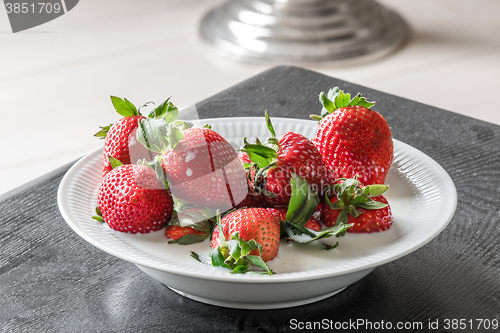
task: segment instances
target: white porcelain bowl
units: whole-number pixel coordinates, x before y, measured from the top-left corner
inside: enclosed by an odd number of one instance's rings
[[[393,212],[394,224],[388,231],[370,234],[349,234],[340,238],[326,239],[331,243],[339,242],[339,247],[329,251],[321,250],[319,245],[281,244],[278,257],[268,263],[277,274],[271,276],[250,274],[233,275],[224,269],[200,263],[190,257],[190,252],[195,251],[208,260],[208,242],[187,246],[169,244],[162,231],[146,234],[127,234],[117,232],[91,218],[94,214],[98,187],[101,181],[101,149],[92,152],[81,159],[64,176],[58,191],[58,204],[62,215],[70,227],[84,239],[98,248],[112,255],[135,264],[146,273],[182,295],[205,303],[234,308],[259,309],[280,308],[301,305],[320,300],[331,296],[364,277],[378,266],[397,259],[420,248],[438,235],[450,221],[456,209],[457,197],[455,186],[446,171],[427,155],[404,143],[394,139],[395,158],[385,182],[390,186],[386,196]],[[240,118],[202,119],[231,143],[243,145],[243,137],[267,139],[269,135],[263,118]],[[277,135],[291,130],[313,139],[317,125],[315,121],[281,118],[272,118]]]

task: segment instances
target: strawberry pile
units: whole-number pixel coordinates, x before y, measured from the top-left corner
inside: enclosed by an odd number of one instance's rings
[[[265,113],[265,123],[270,136],[265,142],[257,138],[251,144],[243,137],[244,146],[238,152],[218,133],[209,126],[194,128],[192,123],[178,119],[179,111],[168,99],[145,116],[129,100],[111,96],[112,104],[122,118],[110,126],[102,127],[96,135],[104,139],[103,160],[103,179],[98,191],[95,219],[104,222],[111,228],[120,232],[143,233],[162,230],[170,244],[187,245],[210,240],[210,264],[227,268],[231,273],[258,272],[273,274],[267,262],[277,257],[281,242],[310,243],[324,238],[352,233],[373,233],[389,229],[393,222],[390,206],[383,195],[388,188],[384,181],[393,159],[393,146],[390,128],[384,118],[371,108],[374,104],[358,94],[354,98],[335,87],[319,98],[323,106],[321,114],[310,117],[320,123],[315,136],[312,140],[291,131],[277,137],[269,115]],[[198,254],[192,252],[192,257],[203,263]],[[337,244],[325,245],[325,249],[336,248]]]

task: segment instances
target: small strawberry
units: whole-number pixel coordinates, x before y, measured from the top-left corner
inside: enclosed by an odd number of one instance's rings
[[[324,107],[321,116],[310,116],[315,120],[319,120],[319,127],[313,141],[326,163],[335,173],[335,178],[353,178],[356,174],[364,185],[383,184],[393,159],[393,142],[390,128],[385,119],[377,112],[369,108],[376,103],[368,102],[359,94],[351,99],[349,95],[335,87],[328,92],[328,97],[322,92],[320,96],[320,100]]]
[[[259,142],[256,144],[245,144],[244,148],[252,162],[252,165],[257,169],[253,181],[257,192],[262,192],[266,197],[268,201],[274,205],[288,205],[291,195],[291,174],[294,173],[306,180],[308,184],[314,188],[316,192],[321,194],[325,192],[333,182],[333,176],[320,154],[312,142],[301,134],[290,132],[284,134],[277,138],[269,116],[266,111],[265,116],[267,126],[271,134],[271,137],[264,146]]]
[[[225,239],[231,239],[231,235],[238,233],[240,238],[245,241],[254,240],[262,246],[262,250],[260,254],[261,258],[266,262],[275,258],[278,254],[280,239],[280,226],[281,218],[279,213],[276,209],[268,208],[248,208],[236,210],[230,213],[221,220],[221,224]],[[212,237],[211,247],[215,249],[222,245],[220,238],[219,229],[215,227]],[[249,254],[254,255],[258,255],[259,250],[254,250]]]
[[[170,239],[172,239],[169,243],[175,243],[183,245],[188,245],[201,242],[211,236],[214,224],[215,224],[215,218],[211,216],[212,214],[207,210],[203,210],[196,208],[191,208],[184,211],[177,212],[176,216],[171,219],[165,231],[165,236]]]
[[[166,227],[165,232],[165,236],[170,239],[172,239],[175,241],[187,235],[205,235],[205,233],[201,231],[196,230],[191,227],[184,227],[178,226],[170,225]]]
[[[249,191],[245,171],[237,156],[235,149],[221,136],[215,131],[210,128],[191,128],[191,123],[171,119],[167,122],[160,119],[145,119],[140,122],[138,138],[147,148],[163,155],[162,163],[172,195],[178,200],[186,202],[199,208],[218,209],[222,211],[226,211],[234,207],[244,199]]]
[[[136,136],[138,122],[145,118],[135,106],[129,100],[111,96],[112,103],[118,113],[124,117],[109,126],[101,127],[100,131],[94,135],[104,140],[103,159],[103,176],[113,169],[107,157],[111,156],[119,160],[124,164],[135,164],[138,160],[145,159],[150,160],[153,158],[153,154],[137,141]],[[159,112],[166,112],[168,108],[176,108],[168,99],[152,112],[149,117],[159,116]]]
[[[117,166],[105,176],[98,191],[97,204],[98,202],[98,213],[103,221],[107,223],[109,227],[117,231],[133,233],[145,233],[162,229],[170,219],[173,211],[173,203],[168,191],[158,179],[155,171],[151,168],[143,165],[127,164],[122,164],[118,162]]]
[[[357,179],[345,179],[343,183],[335,185],[336,196],[332,196],[322,208],[322,219],[326,226],[330,227],[336,225],[353,224],[347,231],[353,233],[369,233],[383,231],[389,229],[393,223],[392,213],[390,207],[386,198],[382,195],[387,189],[387,185],[370,185],[363,187]]]

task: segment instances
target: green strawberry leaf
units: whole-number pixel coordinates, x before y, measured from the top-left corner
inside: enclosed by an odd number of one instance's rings
[[[327,114],[330,113],[334,112],[337,108],[333,101],[327,97],[324,93],[325,92],[321,92],[319,96],[319,100],[323,106],[327,113]],[[323,117],[323,113],[322,111],[322,115]]]
[[[246,144],[243,148],[247,153],[251,152],[267,159],[270,159],[277,158],[277,152],[273,149],[264,145],[252,144]]]
[[[237,265],[233,265],[235,266],[230,272],[230,273],[235,274],[242,273],[246,273],[248,270],[248,266],[249,264],[246,260],[243,264]]]
[[[349,103],[348,106],[362,106],[368,108],[370,108],[375,105],[375,102],[368,102],[364,96],[363,98],[359,92]]]
[[[345,93],[341,89],[335,97],[335,99],[334,103],[337,109],[340,108],[346,107],[349,105],[350,99],[350,95],[349,93]]]
[[[248,143],[244,145],[243,149],[248,155],[251,161],[257,165],[261,169],[265,168],[276,161],[277,157],[277,152],[272,148],[263,145],[255,144],[248,144]]]
[[[100,125],[101,130],[94,134],[95,137],[99,137],[101,139],[105,139],[106,135],[110,128],[113,124],[111,124],[108,126],[101,127]]]
[[[223,254],[221,253],[220,248],[212,248],[209,253],[209,255],[211,262],[213,266],[218,266],[228,268],[230,267],[225,263],[225,258]]]
[[[347,225],[348,223],[348,207],[344,207],[341,211],[337,217],[336,221],[336,225],[338,226],[343,225]]]
[[[242,257],[248,253],[250,251],[246,251],[246,253],[243,253],[250,247],[246,246],[246,248],[242,248],[242,244],[236,239],[232,239],[226,242],[229,250],[229,255],[233,258],[235,262],[239,261]]]
[[[207,263],[202,261],[197,253],[193,251],[191,251],[191,257],[198,261],[198,262],[206,264]]]
[[[140,121],[137,132],[137,140],[147,149],[156,153],[164,154],[166,149],[164,148],[169,145],[169,141],[166,138],[166,129],[167,123],[162,119],[147,118]]]
[[[356,206],[359,207],[366,209],[380,209],[384,208],[388,206],[388,204],[382,202],[372,201],[374,200],[363,203],[356,203]]]
[[[178,108],[173,105],[170,101],[171,97],[170,97],[166,100],[153,110],[152,110],[148,116],[148,118],[162,118],[168,123],[172,122],[178,119],[178,115],[179,113]]]
[[[104,222],[103,218],[99,216],[92,216],[92,218],[100,222]]]
[[[99,207],[97,205],[95,209],[96,215],[97,216],[92,216],[92,218],[100,222],[104,222],[103,217],[102,219],[102,214]]]
[[[309,220],[316,210],[320,201],[317,193],[311,189],[306,180],[294,173],[290,173],[292,177],[291,182],[291,192],[292,192],[285,220],[303,225]]]
[[[325,195],[325,199],[327,204],[328,205],[333,209],[340,209],[344,208],[344,204],[343,201],[339,200],[333,203],[331,202],[328,196],[328,191]]]
[[[388,187],[387,185],[376,184],[374,185],[369,185],[363,188],[367,191],[367,194],[365,194],[369,197],[375,197],[381,195],[387,191]]]
[[[184,136],[180,128],[174,125],[172,127],[172,124],[168,124],[167,127],[167,131],[166,135],[164,139],[166,139],[168,143],[167,148],[169,150],[174,150],[177,145],[182,139]]]
[[[346,230],[352,226],[353,224],[338,225],[328,228],[323,229],[319,231],[315,231],[311,229],[306,228],[301,225],[291,222],[287,221],[283,221],[281,225],[283,230],[288,236],[287,241],[290,242],[297,242],[295,243],[305,244],[322,239],[334,236],[340,236],[344,235]]]
[[[276,138],[276,136],[275,131],[270,118],[266,110],[265,112],[265,117],[266,125],[268,129],[271,134],[272,138]]]
[[[356,208],[354,205],[349,205],[351,206],[345,207],[347,208],[347,212],[351,215],[356,218],[363,214],[362,213],[362,212],[357,209]]]
[[[119,160],[112,156],[108,156],[108,159],[111,165],[112,169],[113,169],[121,165],[123,165],[123,163]]]
[[[118,97],[114,96],[110,96],[111,98],[112,103],[115,108],[116,112],[118,113],[124,117],[130,116],[139,115],[139,113],[137,109],[131,102],[126,99],[122,99]]]
[[[190,228],[191,226],[194,230],[204,232],[210,235],[211,235],[212,232],[214,227],[214,224],[211,220],[206,218],[205,220],[202,220],[190,226]]]
[[[274,273],[273,272],[270,268],[264,261],[260,256],[250,255],[248,255],[244,258],[248,261],[253,265],[256,267],[260,268],[265,271],[268,275],[272,275]]]

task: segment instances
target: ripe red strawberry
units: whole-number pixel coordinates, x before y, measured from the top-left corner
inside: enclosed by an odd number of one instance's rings
[[[271,260],[277,256],[280,242],[280,227],[281,217],[277,210],[270,208],[247,208],[234,211],[225,216],[220,222],[225,239],[229,240],[233,234],[238,233],[240,238],[244,241],[254,240],[263,247],[260,255],[264,262]],[[221,245],[219,234],[219,228],[215,227],[213,232],[211,246],[214,249],[219,248]],[[259,250],[251,250],[250,255],[258,255]]]
[[[214,224],[215,224],[215,218],[210,210],[204,210],[196,208],[190,208],[183,211],[177,211],[177,214],[170,220],[165,232],[166,237],[173,240],[169,241],[169,243],[174,243],[184,245],[188,245],[201,242],[211,236]]]
[[[268,201],[274,205],[288,205],[291,197],[291,186],[290,184],[292,172],[296,174],[307,181],[307,182],[316,192],[320,194],[324,193],[333,182],[333,176],[330,170],[326,165],[322,157],[312,142],[301,134],[290,132],[283,134],[277,139],[269,117],[266,112],[266,121],[268,128],[271,133],[271,137],[264,146],[260,143],[254,144],[245,144],[244,148],[250,158],[258,170],[254,177],[254,183],[257,190],[263,192]]]
[[[113,96],[110,97],[117,113],[124,117],[111,125],[103,127],[95,136],[105,139],[103,153],[103,176],[113,169],[109,161],[109,156],[114,157],[124,164],[133,164],[142,159],[150,160],[155,156],[136,140],[136,134],[139,121],[146,118],[139,113],[139,111],[130,101]],[[160,110],[166,112],[168,108],[176,108],[167,100],[151,113],[150,117],[158,116]]]
[[[168,191],[162,183],[158,180],[156,172],[152,168],[142,165],[124,164],[116,167],[105,176],[98,191],[98,207],[102,218],[112,229],[123,232],[136,233],[146,233],[153,231],[162,229],[170,219],[173,211],[173,203]]]
[[[170,225],[166,227],[165,232],[165,236],[170,239],[177,240],[187,235],[197,234],[198,235],[204,235],[205,233],[201,231],[194,230],[192,227],[186,226],[185,227],[179,226]]]
[[[337,195],[330,198],[330,202],[322,206],[322,217],[323,221],[327,227],[344,224],[353,224],[347,231],[353,233],[369,233],[383,231],[389,229],[393,223],[392,213],[387,200],[382,194],[388,187],[384,185],[371,185],[362,187],[359,181],[355,179],[347,179],[344,183],[336,186]]]
[[[165,152],[162,163],[167,177],[172,195],[177,199],[187,202],[198,207],[203,207],[225,211],[234,207],[244,199],[248,192],[248,183],[244,169],[238,158],[235,150],[225,139],[212,129],[206,128],[190,128],[182,131],[183,136],[175,147]]]
[[[316,135],[313,141],[326,163],[335,173],[335,178],[352,178],[357,175],[359,180],[365,185],[378,184],[383,184],[393,159],[393,143],[390,129],[385,119],[377,112],[369,108],[375,104],[358,95],[351,100],[350,94],[346,94],[335,87],[329,91],[328,96],[321,92],[320,99],[324,108],[321,116],[310,116],[316,120],[320,120]]]
[[[311,216],[307,222],[303,225],[306,228],[311,229],[316,231],[320,231],[322,229],[321,225],[317,219],[312,216]],[[277,208],[276,208],[280,214],[281,221],[282,220],[286,220],[287,210],[287,208],[285,207],[279,207]]]

